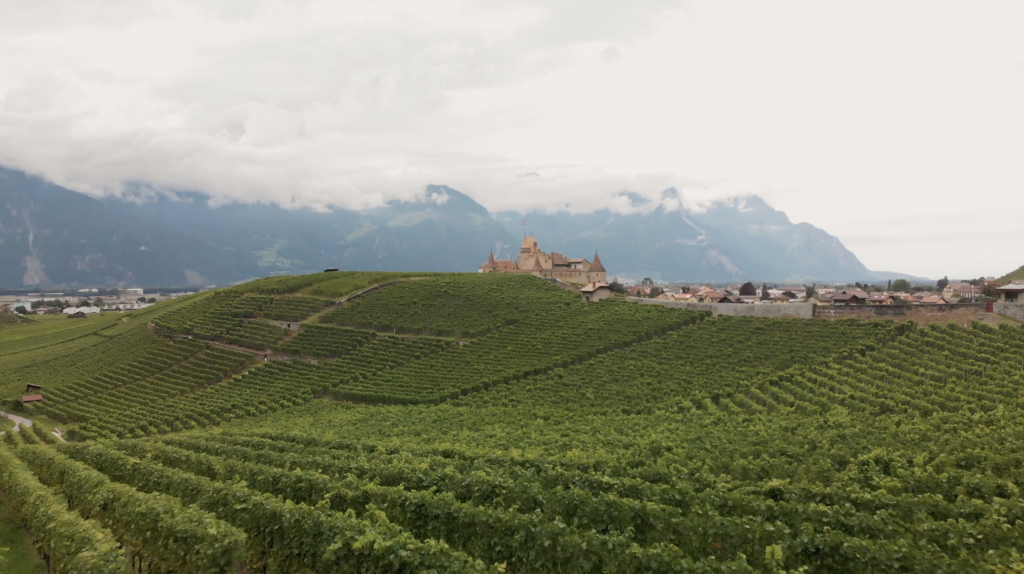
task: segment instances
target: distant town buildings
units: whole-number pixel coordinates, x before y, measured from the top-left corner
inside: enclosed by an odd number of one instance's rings
[[[1024,303],[1024,282],[995,288],[995,278],[972,282],[950,282],[941,289],[932,288],[910,292],[874,287],[869,290],[867,285],[848,286],[819,284],[811,286],[783,285],[770,287],[766,285],[756,286],[754,295],[741,295],[745,287],[749,293],[750,285],[716,285],[672,284],[660,282],[656,285],[646,277],[642,281],[624,286],[623,290],[627,296],[679,302],[706,303],[774,304],[797,303],[811,303],[828,306],[845,306],[866,305],[877,306],[914,305],[940,305],[975,302],[982,298],[992,299],[995,291],[1000,292],[1000,301]],[[652,292],[656,288],[661,291]]]

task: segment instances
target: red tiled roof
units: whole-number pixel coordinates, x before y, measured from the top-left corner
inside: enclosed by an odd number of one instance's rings
[[[497,271],[505,272],[518,269],[518,265],[515,261],[507,260],[494,260],[492,256],[485,264],[480,267],[482,269],[491,269]]]

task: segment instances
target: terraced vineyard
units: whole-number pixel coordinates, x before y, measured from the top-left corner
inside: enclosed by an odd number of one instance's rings
[[[61,425],[70,443],[60,443],[40,428],[7,435],[0,449],[0,494],[58,570],[90,572],[532,572],[607,573],[716,572],[1024,572],[1024,398],[1024,328],[917,327],[899,323],[727,317],[609,300],[585,305],[577,295],[531,277],[503,275],[412,277],[370,273],[275,278],[157,306],[130,321],[106,322],[18,338],[20,352],[0,355],[0,373],[11,373],[10,395],[27,382],[43,383],[45,400],[25,413]],[[212,345],[247,324],[282,328],[269,359]],[[332,299],[373,287],[374,281],[394,284],[332,307]],[[92,337],[101,341],[59,357],[52,351]],[[300,323],[297,335],[268,321]],[[175,333],[164,337],[146,327],[149,321]],[[40,366],[23,364],[25,356],[40,356]]]
[[[398,284],[372,296],[362,298],[328,313],[321,320],[326,323],[389,332],[470,338],[479,336],[535,315],[559,310],[560,306],[571,306],[580,298],[572,293],[559,288],[538,289],[536,277],[528,276],[509,276],[497,274],[479,274],[475,275],[432,278]]]
[[[273,348],[277,353],[322,358],[337,358],[352,351],[373,339],[375,335],[366,331],[312,324],[304,326],[301,332],[295,337]]]
[[[33,321],[28,318],[13,314],[0,314],[0,329],[1,329],[28,324]]]

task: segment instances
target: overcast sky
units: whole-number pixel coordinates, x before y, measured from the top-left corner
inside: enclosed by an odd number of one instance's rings
[[[284,205],[366,207],[394,197],[413,197],[428,183],[446,184],[465,192],[493,211],[566,208],[581,212],[607,206],[615,194],[626,189],[654,198],[666,187],[678,187],[691,207],[718,197],[757,193],[796,222],[807,221],[839,237],[869,268],[932,276],[999,275],[1024,264],[1024,2],[793,2],[544,0],[319,2],[315,0],[0,0],[0,164],[42,174],[58,183],[94,195],[117,193],[123,181],[204,191],[224,200],[275,201]]]

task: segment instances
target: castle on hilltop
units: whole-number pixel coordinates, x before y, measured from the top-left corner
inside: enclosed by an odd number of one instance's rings
[[[578,284],[605,283],[607,274],[596,251],[593,262],[580,258],[567,258],[559,252],[546,253],[540,250],[536,241],[531,234],[524,238],[517,260],[495,260],[492,252],[487,261],[478,268],[480,273],[502,272],[507,273],[525,273],[544,278],[557,279],[565,282]]]

